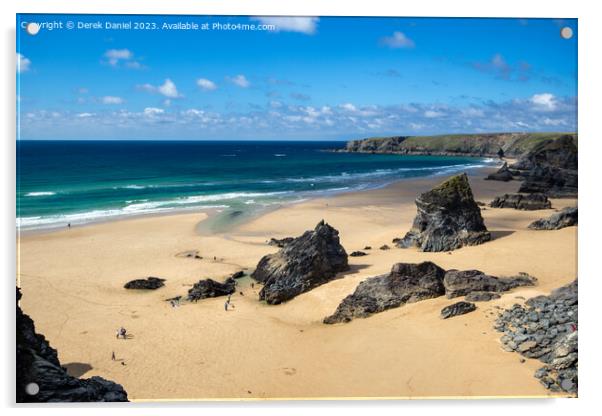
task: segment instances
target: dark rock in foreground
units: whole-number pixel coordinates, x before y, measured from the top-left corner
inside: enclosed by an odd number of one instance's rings
[[[513,179],[513,175],[508,166],[507,162],[504,162],[504,164],[497,172],[490,174],[486,177],[485,176],[485,180],[491,180],[502,181],[506,182],[511,180]]]
[[[481,244],[491,239],[490,234],[484,224],[479,207],[475,201],[469,183],[466,173],[451,178],[430,191],[422,194],[416,199],[417,213],[411,229],[396,246],[404,248],[414,246],[429,252],[449,251],[465,246]]]
[[[121,385],[97,376],[86,379],[80,379],[70,376],[62,366],[58,359],[57,351],[51,347],[43,335],[36,333],[34,323],[30,317],[23,313],[18,303],[21,298],[20,288],[16,288],[16,295],[17,302],[16,313],[16,403],[51,402],[128,402],[127,394]],[[31,395],[27,393],[27,386],[34,382],[39,389],[39,393]]]
[[[229,295],[235,292],[236,281],[232,278],[228,278],[223,284],[212,279],[201,280],[193,285],[193,286],[188,292],[187,300],[196,301],[203,299]]]
[[[441,311],[441,315],[443,319],[447,319],[454,316],[466,314],[475,310],[476,310],[476,305],[473,303],[461,301],[445,307]]]
[[[494,299],[497,299],[501,297],[501,295],[497,293],[482,291],[474,291],[476,292],[472,292],[468,293],[465,297],[465,300],[471,302],[483,302],[490,301]]]
[[[461,271],[452,269],[446,272],[443,282],[445,289],[446,298],[451,298],[468,295],[474,292],[496,292],[494,293],[504,292],[520,286],[533,286],[537,281],[537,279],[524,273],[511,277],[498,277],[487,275],[478,270],[471,270]]]
[[[551,208],[551,203],[546,195],[542,194],[529,194],[525,195],[521,194],[506,194],[497,197],[489,204],[492,208],[511,208],[521,210],[534,210],[547,209]]]
[[[334,279],[337,273],[349,270],[347,253],[340,243],[338,231],[322,221],[311,231],[307,231],[301,236],[292,240],[277,253],[264,256],[258,264],[256,269],[252,274],[252,278],[264,284],[259,296],[260,300],[264,300],[269,304],[279,304]]]
[[[568,285],[554,291],[548,296],[540,296],[528,299],[524,307],[517,304],[501,313],[495,324],[495,329],[505,334],[501,338],[503,349],[507,351],[515,351],[528,358],[537,358],[545,363],[545,366],[536,371],[535,375],[545,387],[555,392],[563,391],[576,394],[578,386],[578,282],[576,280]]]
[[[355,251],[350,254],[351,257],[358,257],[365,256],[368,254],[362,251]]]
[[[292,237],[286,237],[281,239],[271,238],[269,242],[268,241],[268,245],[275,246],[281,248],[282,248],[293,241],[295,239]]]
[[[155,290],[159,288],[164,286],[165,279],[154,277],[149,277],[145,279],[137,279],[127,282],[124,286],[124,288],[129,289],[136,289]]]
[[[556,230],[571,226],[578,224],[578,207],[567,207],[561,211],[552,215],[546,219],[540,219],[533,222],[527,227],[535,230]]]
[[[337,308],[334,314],[324,319],[323,323],[330,324],[350,321],[355,318],[364,318],[376,313],[408,303],[441,296],[445,291],[443,284],[444,270],[431,262],[424,262],[419,264],[401,263],[395,264],[389,274],[367,279],[359,284],[354,293],[346,297]]]

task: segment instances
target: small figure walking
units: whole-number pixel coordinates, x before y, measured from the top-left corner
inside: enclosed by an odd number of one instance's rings
[[[71,228],[71,224],[69,222],[67,225],[69,229]]]
[[[115,361],[116,359],[115,353],[113,350],[111,356],[112,361]]]
[[[224,304],[225,311],[228,311],[229,301],[226,301]]]
[[[120,336],[124,339],[126,339],[126,329],[123,327],[119,327],[121,328],[117,331],[116,338],[119,338]]]

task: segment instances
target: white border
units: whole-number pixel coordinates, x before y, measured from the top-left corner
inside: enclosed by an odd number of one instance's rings
[[[406,412],[426,411],[430,413],[496,415],[521,414],[526,411],[549,414],[591,414],[600,394],[600,322],[602,315],[598,308],[602,278],[598,272],[601,255],[599,210],[601,209],[599,159],[602,154],[602,131],[599,103],[602,70],[600,57],[601,17],[593,1],[556,1],[528,2],[524,0],[506,0],[497,2],[466,0],[445,1],[425,0],[409,2],[377,0],[354,2],[350,0],[218,0],[169,0],[165,1],[135,0],[87,0],[79,2],[67,0],[40,1],[32,0],[6,1],[0,2],[3,40],[1,45],[3,96],[0,103],[3,130],[2,141],[2,230],[3,300],[4,318],[1,323],[4,335],[1,344],[3,361],[0,392],[3,406],[11,407],[14,397],[14,294],[13,277],[15,273],[15,69],[15,13],[94,13],[300,15],[320,16],[331,15],[379,16],[532,17],[579,18],[579,124],[581,225],[579,229],[580,311],[580,398],[565,400],[470,400],[462,401],[300,402],[238,403],[162,403],[121,406],[95,406],[91,408],[56,406],[49,408],[8,408],[10,414],[19,411],[34,414],[104,414],[108,410],[116,415],[131,413],[150,415],[164,415],[176,406],[178,414],[247,413],[253,415],[289,415],[313,413],[327,414],[342,413],[352,415],[370,412]]]

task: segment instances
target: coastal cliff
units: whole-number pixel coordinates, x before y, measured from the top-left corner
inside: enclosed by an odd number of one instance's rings
[[[571,133],[494,133],[490,134],[465,134],[426,136],[409,136],[375,137],[348,141],[343,152],[377,153],[406,154],[411,155],[471,156],[501,157],[518,157],[531,150],[540,143],[557,140],[568,136],[577,144],[577,134]]]

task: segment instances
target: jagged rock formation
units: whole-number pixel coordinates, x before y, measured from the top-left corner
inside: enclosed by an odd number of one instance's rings
[[[269,304],[278,304],[330,281],[335,278],[336,274],[349,269],[347,253],[340,243],[338,231],[322,220],[313,230],[307,231],[287,244],[277,253],[264,256],[258,264],[256,270],[251,274],[252,278],[264,284],[259,296],[260,300],[264,300]]]
[[[520,273],[519,275],[510,277],[497,277],[488,275],[478,270],[471,270],[461,271],[453,269],[446,271],[443,283],[445,287],[445,293],[447,298],[451,298],[468,295],[472,293],[492,292],[497,293],[504,292],[520,286],[532,286],[536,284],[537,279],[525,273]]]
[[[504,164],[497,172],[490,174],[486,177],[485,176],[485,180],[491,180],[502,181],[506,182],[512,180],[514,176],[508,167],[508,166],[507,162],[504,162]]]
[[[447,319],[456,316],[466,314],[475,310],[476,310],[476,305],[473,303],[461,301],[445,307],[441,311],[441,315],[443,319]]]
[[[376,313],[408,303],[441,296],[445,291],[443,284],[444,270],[430,261],[418,264],[402,263],[395,264],[389,274],[375,277],[365,280],[359,284],[353,294],[346,297],[337,308],[334,314],[324,319],[323,323],[330,324],[350,321],[355,318],[364,318]]]
[[[578,383],[578,283],[576,279],[571,283],[554,291],[548,296],[540,296],[528,299],[524,307],[517,304],[501,313],[496,321],[495,329],[505,334],[501,338],[503,349],[507,351],[515,351],[528,358],[537,358],[547,364],[535,372],[535,376],[544,386],[552,391],[563,391],[576,394]]]
[[[245,276],[245,272],[243,271],[238,271],[234,273],[231,276],[232,279],[239,279]]]
[[[404,304],[445,295],[450,298],[466,295],[466,301],[485,301],[501,297],[499,293],[521,286],[531,286],[537,283],[537,279],[525,273],[520,273],[515,277],[501,278],[487,275],[477,270],[460,271],[451,269],[447,272],[432,262],[424,262],[419,264],[405,263],[396,263],[389,274],[369,278],[360,283],[352,294],[343,299],[334,313],[323,320],[325,324],[348,322],[355,318],[365,318],[373,314],[404,305]],[[461,302],[457,308],[452,308],[445,312],[451,315],[464,309],[468,312],[471,307],[463,304],[469,302]]]
[[[568,207],[552,215],[546,219],[540,219],[533,222],[527,227],[535,230],[556,230],[571,226],[578,225],[578,207]]]
[[[192,288],[188,292],[187,300],[193,301],[197,301],[202,299],[229,295],[235,292],[236,283],[234,278],[228,278],[223,284],[212,279],[207,279],[201,280],[194,284]]]
[[[354,257],[358,257],[365,256],[368,254],[362,251],[353,251],[349,256]]]
[[[497,208],[511,208],[521,210],[534,210],[547,209],[551,208],[551,203],[546,195],[534,193],[535,194],[506,194],[497,197],[490,203],[490,207]]]
[[[22,296],[19,287],[16,291],[17,304],[16,309],[16,403],[37,402],[127,402],[127,394],[121,385],[97,376],[86,379],[80,379],[70,376],[62,366],[58,359],[57,351],[51,347],[43,335],[36,333],[33,320],[22,311],[18,303]],[[33,383],[40,389],[36,394],[27,394],[27,386]]]
[[[422,194],[416,199],[417,213],[410,231],[396,245],[403,248],[414,246],[428,252],[450,251],[465,246],[481,244],[490,240],[491,236],[484,224],[480,209],[474,199],[466,173],[451,178],[430,191]]]
[[[540,143],[522,157],[517,163],[513,164],[511,168],[520,170],[520,175],[525,179],[518,192],[526,193],[543,193],[552,197],[576,197],[578,185],[578,152],[575,138],[571,135],[563,135],[558,139]]]
[[[155,290],[159,288],[164,286],[165,279],[154,277],[149,277],[145,279],[137,279],[127,282],[124,286],[125,289],[136,289]]]

